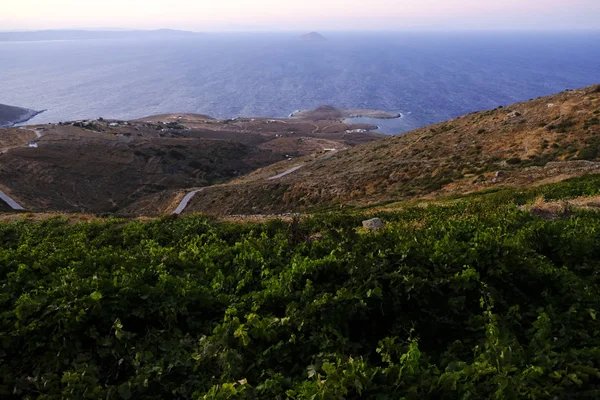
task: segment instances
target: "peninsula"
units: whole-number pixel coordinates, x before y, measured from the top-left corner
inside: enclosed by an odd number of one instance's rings
[[[26,122],[35,116],[46,110],[41,111],[37,111],[25,108],[18,107],[0,104],[0,128],[13,126],[17,124]]]

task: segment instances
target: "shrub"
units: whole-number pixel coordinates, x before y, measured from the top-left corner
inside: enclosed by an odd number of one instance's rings
[[[584,148],[579,151],[578,158],[584,160],[592,160],[597,158],[600,151],[600,137],[595,136],[588,139]]]
[[[4,222],[0,224],[0,392],[3,398],[201,399],[242,398],[350,399],[557,398],[595,398],[600,389],[600,346],[595,332],[600,331],[600,285],[596,274],[600,266],[600,213],[580,212],[549,221],[515,207],[522,202],[599,193],[600,176],[591,175],[556,184],[518,191],[498,188],[441,206],[407,207],[397,212],[378,214],[388,225],[372,234],[357,229],[368,216],[357,213],[329,213],[286,222],[278,220],[262,223],[217,223],[201,216],[164,218],[146,222],[111,219],[76,224],[56,217],[39,222]]]
[[[584,122],[584,129],[587,129],[595,125],[600,125],[600,119],[596,117],[594,117]]]
[[[560,122],[556,124],[548,125],[546,130],[551,131],[556,130],[556,132],[561,133],[566,133],[568,129],[576,125],[574,121],[570,119],[566,119],[566,120]]]

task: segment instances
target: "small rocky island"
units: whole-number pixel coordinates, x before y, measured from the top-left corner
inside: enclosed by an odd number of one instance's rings
[[[359,118],[361,117],[379,119],[391,119],[400,118],[402,114],[395,112],[391,112],[380,110],[358,109],[344,109],[326,105],[324,105],[312,110],[303,110],[297,111],[291,114],[290,117],[299,119],[318,120],[332,120],[350,118]]]
[[[26,122],[43,111],[37,111],[29,109],[0,104],[0,128],[11,127],[17,124]]]
[[[302,40],[307,41],[315,41],[319,42],[328,41],[325,37],[320,34],[316,32],[311,32],[300,36],[301,41]]]

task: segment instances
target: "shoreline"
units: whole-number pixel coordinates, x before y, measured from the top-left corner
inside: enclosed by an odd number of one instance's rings
[[[38,115],[39,115],[43,113],[48,110],[46,109],[39,111],[33,111],[28,115],[20,118],[19,120],[15,121],[10,121],[8,126],[7,127],[7,128],[11,128],[27,122],[29,121]]]

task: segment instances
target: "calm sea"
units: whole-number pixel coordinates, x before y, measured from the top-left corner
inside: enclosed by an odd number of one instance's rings
[[[128,119],[169,112],[200,113],[222,118],[240,116],[283,117],[298,109],[306,109],[326,104],[348,108],[370,108],[401,112],[406,116],[396,130],[402,131],[451,118],[473,111],[491,108],[600,82],[600,33],[513,33],[509,34],[473,33],[415,33],[359,34],[326,33],[328,42],[302,42],[293,34],[210,34],[194,39],[153,41],[109,40],[32,42],[0,42],[0,103],[47,110],[29,123],[43,123],[97,117]]]

